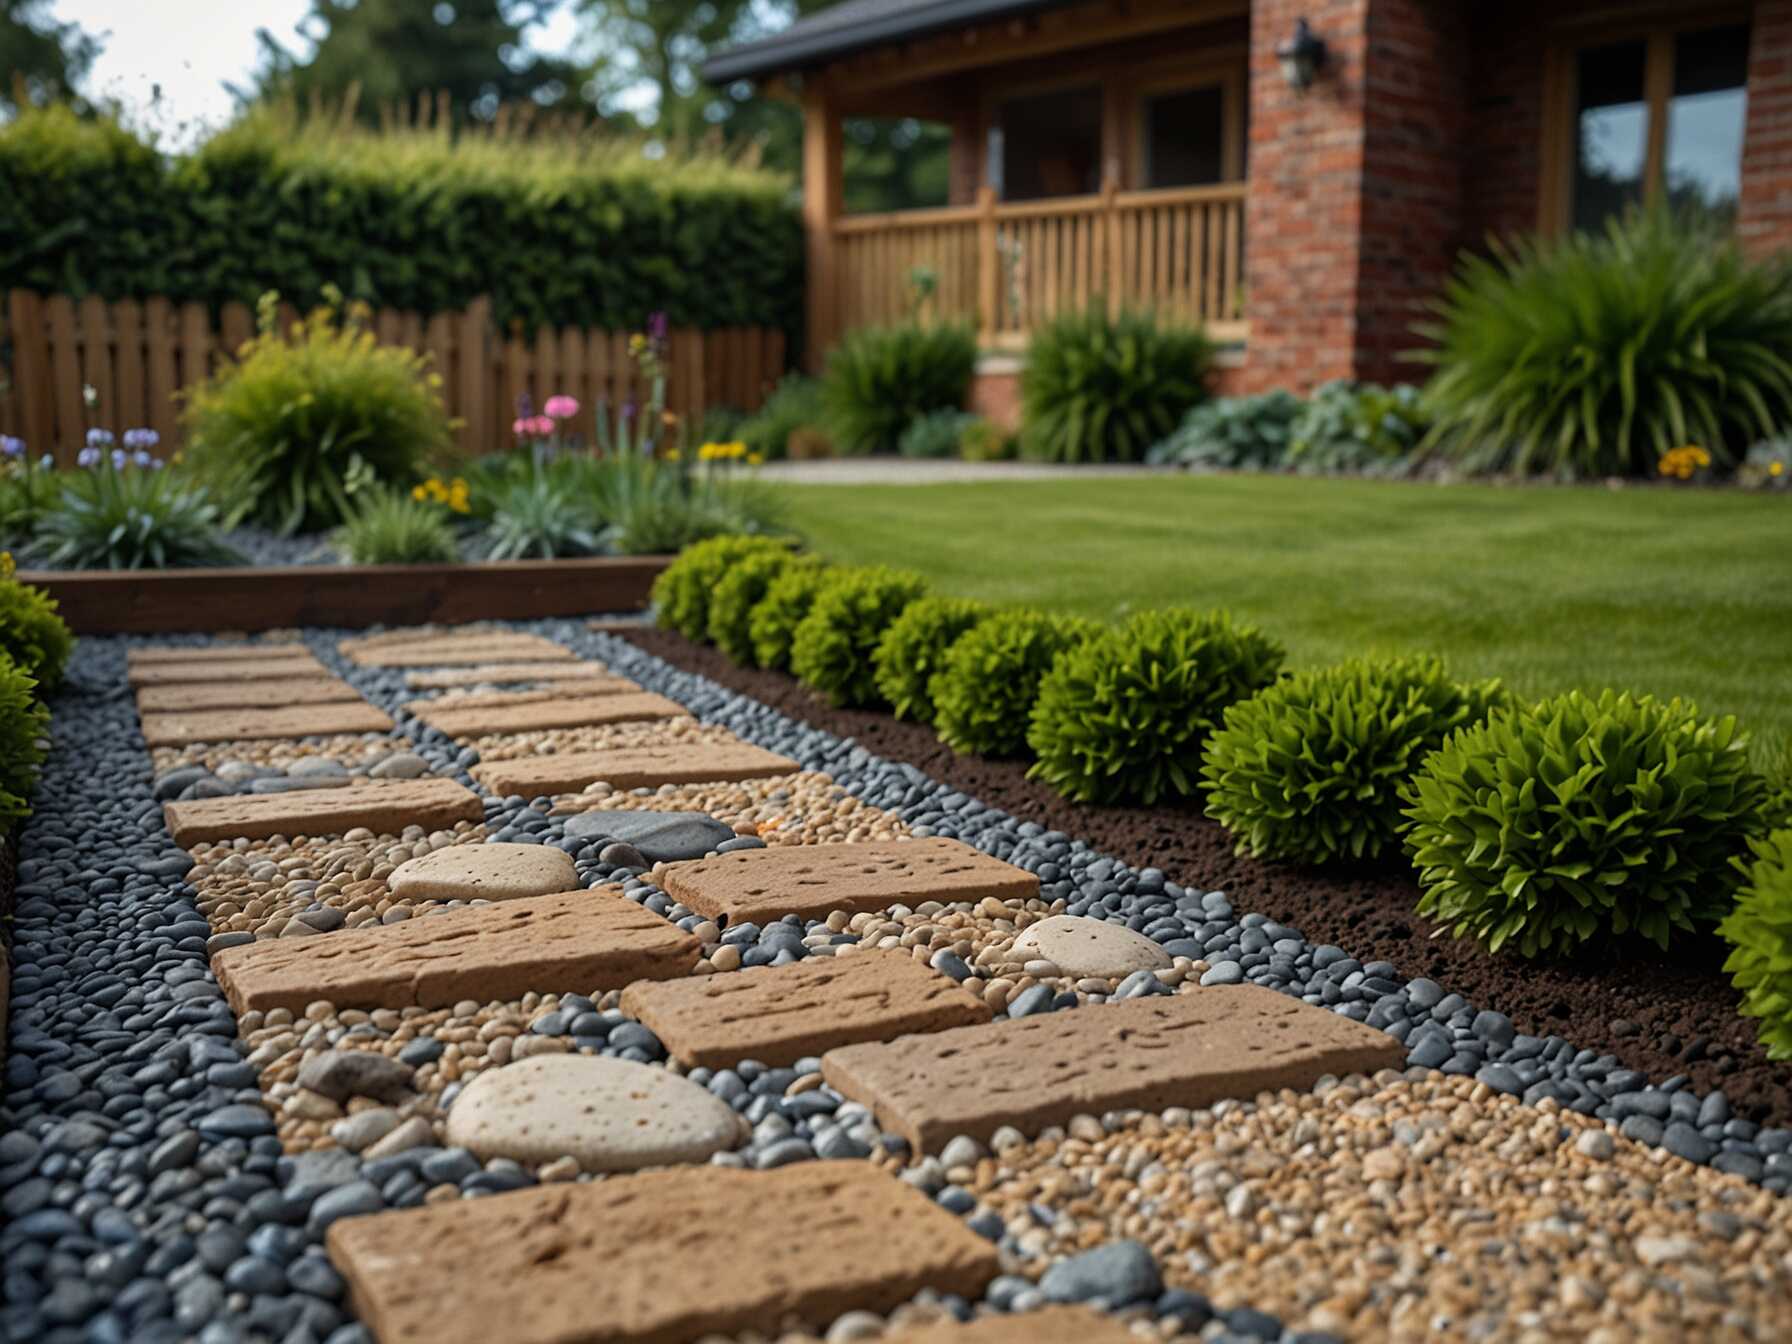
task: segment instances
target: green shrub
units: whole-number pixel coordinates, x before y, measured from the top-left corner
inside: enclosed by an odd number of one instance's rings
[[[1192,797],[1197,792],[1199,751],[1229,705],[1273,683],[1281,667],[1285,650],[1254,627],[1236,625],[1228,612],[1142,611],[1117,628],[1105,630],[1059,656],[1040,682],[1030,719],[1028,743],[1037,759],[1028,774],[1045,780],[1066,797],[1085,802],[1147,804]]]
[[[958,448],[959,455],[966,461],[981,462],[1013,459],[1017,454],[1017,446],[1014,436],[1006,433],[992,421],[981,417],[973,417],[961,430]]]
[[[1426,443],[1471,468],[1569,476],[1651,475],[1664,452],[1689,443],[1703,446],[1719,464],[1733,463],[1749,443],[1792,424],[1792,262],[1749,260],[1732,237],[1662,213],[1634,213],[1595,235],[1581,233],[1496,247],[1491,256],[1466,256],[1437,308],[1438,321],[1421,329],[1435,345],[1425,354],[1437,369],[1426,394],[1436,421]]]
[[[599,491],[599,512],[611,522],[611,546],[621,554],[670,554],[696,542],[730,534],[774,534],[783,532],[784,502],[773,487],[749,474],[727,470],[696,474],[684,480],[661,464],[646,463],[659,470],[650,487],[630,495],[619,492],[612,486]],[[630,459],[612,459],[611,465],[629,467]]]
[[[764,599],[771,584],[796,558],[791,552],[780,550],[768,550],[741,557],[717,580],[708,604],[707,636],[732,662],[750,667],[755,661],[750,625],[751,612]]]
[[[1737,880],[1730,863],[1761,830],[1767,783],[1748,766],[1747,739],[1731,718],[1701,721],[1693,705],[1606,691],[1595,698],[1576,691],[1460,729],[1429,757],[1413,780],[1404,845],[1420,871],[1419,912],[1497,952],[1507,947],[1528,958],[1569,953],[1598,939],[1639,935],[1665,950],[1671,936],[1723,918]]]
[[[804,426],[818,423],[822,418],[821,385],[818,380],[793,372],[783,377],[760,408],[737,426],[735,437],[747,444],[749,451],[768,461],[782,459],[789,455],[788,446],[792,432]]]
[[[898,442],[898,451],[904,457],[937,459],[957,456],[963,432],[978,417],[962,411],[941,409],[916,417],[902,432]]]
[[[349,520],[332,534],[332,544],[345,563],[364,565],[450,563],[460,558],[453,528],[441,505],[386,486],[358,493],[352,502]]]
[[[1724,965],[1742,999],[1740,1013],[1760,1019],[1758,1036],[1770,1059],[1792,1059],[1792,829],[1782,829],[1754,842],[1752,864],[1740,862],[1746,876],[1733,910],[1719,926],[1719,932],[1733,948]]]
[[[759,666],[775,670],[789,670],[796,631],[835,569],[813,556],[798,556],[768,585],[764,598],[749,612],[748,629],[754,660]]]
[[[75,640],[65,621],[59,616],[59,604],[42,589],[17,581],[11,554],[0,553],[0,656],[33,681],[41,694],[50,694],[60,687]]]
[[[1058,462],[1138,461],[1205,396],[1204,378],[1213,351],[1200,329],[1132,311],[1111,319],[1099,306],[1053,319],[1033,334],[1021,378],[1022,426],[1019,446],[1024,457]]]
[[[46,754],[45,745],[49,728],[49,712],[38,697],[39,687],[32,677],[5,657],[0,655],[0,832],[8,831],[31,812],[30,797]]]
[[[1396,470],[1404,466],[1423,436],[1427,422],[1419,391],[1406,383],[1388,387],[1339,379],[1319,386],[1291,424],[1287,462],[1302,472],[1369,473]]]
[[[279,331],[271,293],[262,303],[260,333],[204,383],[191,391],[186,411],[187,453],[198,476],[232,504],[230,521],[249,520],[283,533],[337,524],[348,518],[353,490],[377,483],[408,485],[427,461],[444,456],[451,446],[450,423],[426,358],[406,348],[378,345],[359,309],[340,318],[333,307],[319,308],[288,332]]]
[[[1100,632],[1093,622],[1050,615],[1032,609],[995,614],[974,626],[949,647],[939,674],[928,689],[934,704],[934,724],[941,740],[958,752],[995,756],[1016,756],[1026,748],[1030,718],[1041,681],[1059,654]]]
[[[993,613],[993,607],[975,600],[941,596],[925,596],[907,606],[887,628],[878,643],[872,661],[879,696],[891,706],[896,717],[929,724],[935,715],[929,684],[942,668],[947,652],[957,639]]]
[[[23,547],[31,541],[42,518],[55,503],[60,488],[52,457],[46,454],[34,461],[23,440],[0,433],[0,545]],[[0,374],[0,396],[5,395],[4,376]]]
[[[1426,656],[1388,659],[1360,659],[1297,674],[1226,710],[1223,727],[1208,740],[1203,765],[1208,813],[1234,834],[1240,854],[1306,863],[1376,858],[1399,845],[1404,792],[1427,755],[1441,747],[1447,735],[1513,703],[1499,682],[1461,684],[1450,681],[1440,660]]]
[[[765,537],[728,535],[707,539],[688,546],[655,580],[650,594],[658,624],[700,642],[707,633],[709,601],[719,580],[737,563],[750,555],[779,550],[783,543]]]
[[[907,606],[926,594],[926,583],[919,575],[880,566],[838,569],[817,594],[805,617],[795,630],[791,648],[790,668],[799,680],[837,706],[880,706],[873,658],[883,634]]]
[[[1261,395],[1218,398],[1193,407],[1173,432],[1152,447],[1147,459],[1154,463],[1221,469],[1273,471],[1285,466],[1294,423],[1306,406],[1300,398],[1282,389]]]
[[[27,549],[32,561],[46,568],[127,570],[241,565],[245,558],[225,542],[219,530],[219,513],[210,493],[179,470],[113,464],[112,458],[103,458],[94,466],[64,474],[57,501],[39,522],[36,538]]]
[[[970,330],[963,325],[905,325],[883,328],[863,328],[850,333],[829,353],[821,380],[824,423],[841,453],[896,452],[903,431],[918,417],[937,410],[959,410],[963,405],[975,367],[976,349]]]

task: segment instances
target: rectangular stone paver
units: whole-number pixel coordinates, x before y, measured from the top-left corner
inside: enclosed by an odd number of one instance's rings
[[[297,651],[291,654],[271,653],[261,659],[245,659],[220,662],[213,660],[172,661],[134,666],[128,671],[128,682],[134,688],[202,682],[216,682],[223,679],[242,680],[286,679],[329,675],[328,669],[307,650],[297,646]]]
[[[565,728],[686,717],[685,707],[656,694],[640,691],[595,695],[572,694],[550,699],[530,698],[522,703],[480,705],[458,708],[447,705],[435,707],[428,701],[411,701],[405,707],[424,722],[455,738],[542,729]]]
[[[389,731],[394,725],[389,716],[364,700],[360,702],[294,706],[271,709],[225,709],[151,713],[141,714],[142,731],[147,746],[171,746],[199,742],[262,740],[296,738],[305,736]]]
[[[839,909],[850,912],[877,911],[898,903],[912,905],[922,901],[975,902],[988,897],[1002,900],[1035,898],[1039,892],[1038,877],[953,839],[931,837],[907,841],[787,846],[741,851],[667,866],[662,885],[668,895],[709,918],[725,916],[731,921],[776,919],[788,914],[819,918]]]
[[[1259,985],[1194,988],[1174,995],[1144,998],[833,1050],[822,1056],[824,1080],[849,1098],[871,1107],[881,1125],[907,1138],[917,1151],[932,1152],[957,1133],[985,1140],[1005,1124],[1032,1134],[1080,1114],[1132,1109],[1201,1108],[1227,1098],[1248,1099],[1265,1090],[1309,1088],[1319,1077],[1402,1067],[1406,1047],[1388,1034]]]
[[[132,669],[155,665],[186,662],[219,662],[224,663],[261,660],[273,655],[308,652],[307,646],[297,641],[279,642],[218,644],[199,646],[160,646],[131,649],[127,656],[127,666]]]
[[[701,953],[698,940],[610,887],[525,898],[428,914],[395,924],[344,930],[313,938],[266,939],[220,951],[212,961],[218,981],[237,1012],[285,1007],[301,1013],[306,1005],[323,998],[342,1008],[444,1007],[468,999],[480,1002],[516,999],[529,992],[586,993],[620,988],[634,981],[689,975]]]
[[[572,651],[544,637],[526,634],[471,634],[392,644],[350,647],[346,642],[341,648],[350,661],[363,666],[396,667],[417,667],[533,661],[570,661],[578,657]]]
[[[887,951],[808,959],[787,966],[695,977],[674,982],[634,984],[624,990],[620,1008],[649,1026],[678,1060],[690,1066],[721,1067],[749,1058],[778,1068],[838,1046],[990,1021],[992,1014],[984,1002],[904,952]]]
[[[996,1248],[921,1192],[861,1161],[805,1162],[766,1172],[689,1167],[615,1177],[598,1183],[556,1185],[340,1220],[327,1233],[328,1255],[348,1282],[351,1301],[379,1344],[690,1344],[703,1337],[754,1330],[776,1334],[788,1315],[818,1330],[852,1308],[886,1313],[926,1287],[976,1300],[999,1271]]]
[[[794,774],[802,768],[796,761],[747,743],[677,742],[651,746],[548,755],[481,763],[470,771],[483,786],[497,796],[519,795],[529,797],[581,791],[592,783],[603,782],[619,789],[685,784],[727,782]]]
[[[1127,1322],[1083,1306],[1056,1306],[1022,1314],[987,1316],[966,1323],[950,1322],[897,1331],[883,1336],[886,1344],[1139,1344],[1140,1336],[1133,1334]]]
[[[240,838],[260,839],[272,836],[330,836],[363,826],[377,834],[394,835],[413,823],[429,830],[451,829],[460,820],[480,821],[484,810],[479,797],[451,779],[430,778],[409,781],[373,780],[340,786],[266,795],[244,794],[219,798],[169,802],[164,805],[165,822],[174,842],[184,848],[207,842]]]
[[[594,661],[545,661],[503,663],[431,668],[406,673],[406,684],[413,689],[444,689],[489,683],[494,684],[525,682],[555,682],[609,679],[612,675],[606,664]]]
[[[336,678],[319,676],[259,680],[227,680],[144,687],[137,694],[139,713],[165,712],[225,708],[275,708],[291,705],[330,703],[360,703],[364,699],[348,683]]]

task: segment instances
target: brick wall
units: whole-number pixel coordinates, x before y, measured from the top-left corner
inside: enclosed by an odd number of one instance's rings
[[[1508,236],[1531,233],[1537,228],[1541,179],[1545,56],[1543,37],[1549,9],[1533,0],[1514,0],[1509,5],[1481,7],[1474,14],[1470,46],[1467,111],[1463,161],[1463,243],[1479,247],[1489,235]]]
[[[1744,245],[1757,255],[1792,247],[1792,0],[1758,0],[1754,8],[1747,95],[1747,108],[1738,232]]]

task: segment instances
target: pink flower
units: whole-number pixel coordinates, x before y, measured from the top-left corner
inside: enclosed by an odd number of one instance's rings
[[[557,420],[570,419],[578,414],[580,407],[576,399],[563,393],[548,398],[544,406],[545,415]]]
[[[557,429],[557,425],[554,419],[547,415],[541,415],[533,418],[531,422],[531,434],[540,437],[547,437],[553,435]]]

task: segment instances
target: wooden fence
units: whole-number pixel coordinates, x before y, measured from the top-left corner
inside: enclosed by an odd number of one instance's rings
[[[219,361],[255,334],[253,314],[243,303],[226,304],[215,319],[204,305],[157,299],[108,301],[10,291],[0,325],[0,432],[23,438],[33,453],[53,452],[61,466],[73,465],[89,428],[124,429],[146,425],[159,433],[164,455],[179,446],[179,392],[206,377]],[[600,400],[615,408],[646,393],[627,351],[628,333],[571,328],[541,329],[531,338],[499,332],[491,321],[489,300],[481,298],[464,311],[432,316],[381,309],[370,320],[380,342],[429,353],[449,412],[462,422],[459,444],[470,453],[508,446],[518,395],[527,392],[537,408],[555,392],[577,397],[585,430]],[[768,328],[683,329],[670,332],[667,389],[668,407],[689,422],[714,405],[755,410],[786,367],[784,334]],[[283,322],[298,317],[287,308]]]

